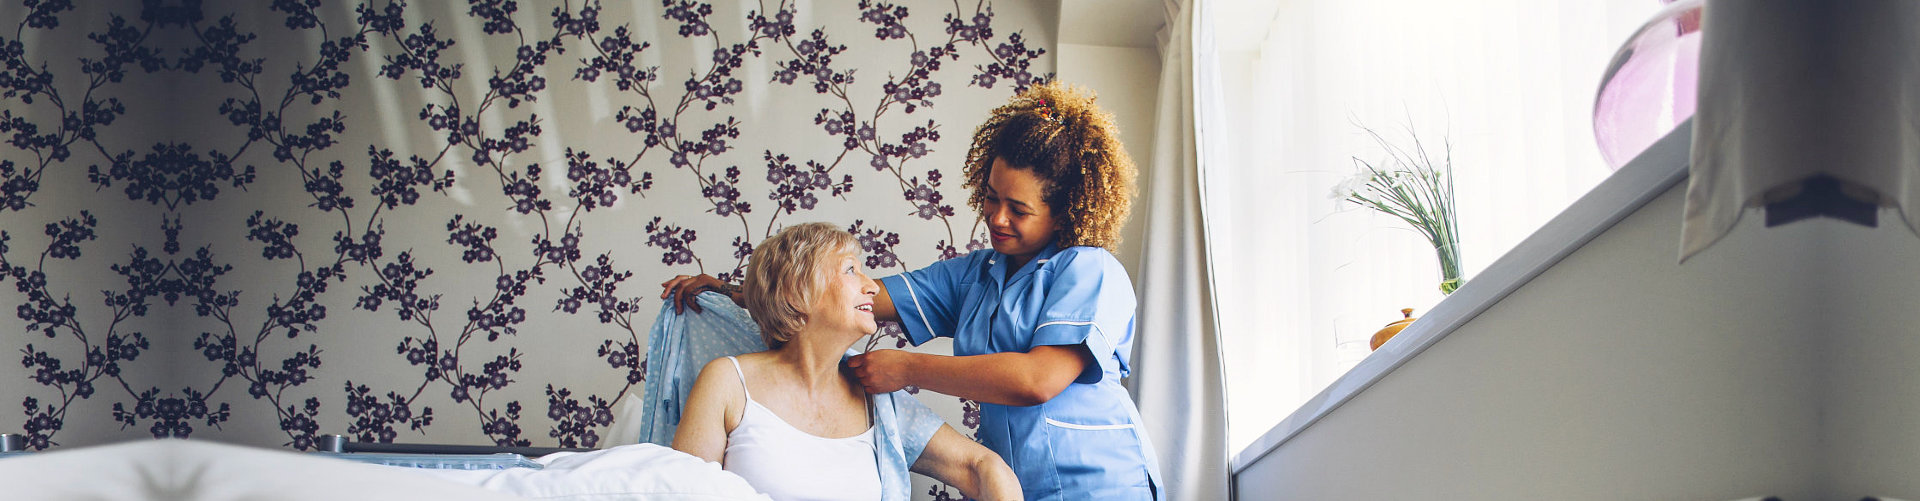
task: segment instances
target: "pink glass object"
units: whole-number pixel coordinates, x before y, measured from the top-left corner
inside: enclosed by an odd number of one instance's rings
[[[1610,62],[1600,84],[1593,111],[1593,128],[1599,148],[1609,168],[1618,169],[1694,114],[1699,66],[1701,11],[1703,0],[1683,0],[1670,3],[1640,29],[1619,49]]]

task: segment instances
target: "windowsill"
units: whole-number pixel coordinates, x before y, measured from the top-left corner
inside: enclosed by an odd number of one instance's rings
[[[1686,177],[1692,126],[1689,120],[1655,143],[1454,292],[1393,338],[1232,458],[1232,473],[1236,474],[1296,436],[1552,266]]]

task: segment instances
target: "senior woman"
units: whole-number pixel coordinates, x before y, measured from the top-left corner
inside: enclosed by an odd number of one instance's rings
[[[872,307],[879,285],[859,270],[854,236],[827,223],[809,223],[787,227],[756,246],[747,269],[744,303],[770,350],[713,360],[704,367],[690,391],[672,448],[721,464],[776,500],[823,499],[904,499],[911,493],[903,486],[890,493],[881,489],[884,464],[877,459],[873,405],[883,396],[893,405],[924,406],[905,392],[870,396],[841,364],[852,344],[878,330]],[[973,499],[1022,499],[1019,481],[1001,457],[942,423],[932,434],[917,434],[925,443],[901,443],[911,470],[946,482]]]

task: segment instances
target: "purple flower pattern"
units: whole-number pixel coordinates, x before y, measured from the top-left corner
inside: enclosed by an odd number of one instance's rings
[[[488,443],[529,445],[517,382],[534,377],[527,352],[546,343],[517,341],[531,322],[585,314],[605,327],[593,355],[621,375],[622,385],[587,392],[545,383],[547,437],[564,446],[598,446],[618,400],[643,381],[647,286],[627,283],[636,272],[616,259],[632,251],[589,242],[589,233],[641,230],[663,264],[738,281],[755,242],[834,199],[844,200],[873,173],[895,181],[904,213],[948,230],[922,259],[944,259],[984,246],[977,222],[962,236],[941,175],[956,172],[936,119],[896,120],[934,107],[956,87],[1017,90],[1052,77],[1032,72],[1046,51],[1015,33],[997,37],[991,7],[861,1],[853,20],[871,31],[838,32],[797,25],[796,6],[785,0],[744,12],[744,25],[705,1],[661,0],[661,25],[609,23],[602,3],[565,1],[543,12],[525,12],[512,0],[470,0],[464,9],[433,13],[400,0],[351,1],[350,14],[322,0],[276,0],[254,7],[159,2],[81,9],[69,0],[24,0],[18,27],[0,40],[0,166],[0,282],[10,281],[23,367],[39,389],[20,400],[30,448],[56,447],[70,412],[88,412],[81,402],[105,398],[117,423],[155,437],[187,437],[237,420],[277,422],[286,446],[306,450],[322,430],[342,430],[359,440],[388,442],[445,423],[450,402]],[[95,209],[51,217],[36,211],[70,162],[88,162],[86,184],[156,213],[163,242],[134,242],[121,260],[105,265],[123,284],[102,292],[101,302],[73,301],[68,290],[86,283],[81,258],[95,259],[102,228],[154,227],[134,211]],[[747,90],[797,86],[825,100],[808,133],[835,146],[801,153],[757,147],[765,175],[744,173],[734,151],[758,141],[733,114]],[[322,361],[340,310],[376,315],[394,329],[396,358],[421,371],[412,380],[357,374],[330,396],[306,383],[344,380]],[[137,77],[200,87],[220,120],[201,133],[135,146],[125,124],[156,112],[129,82]],[[606,90],[613,124],[633,137],[627,144],[553,144],[547,132],[578,119],[530,107],[561,91],[551,75],[566,75],[567,90]],[[434,142],[334,148],[374,122],[351,113],[369,86],[424,93],[411,126]],[[128,365],[178,364],[145,355],[156,346],[189,345],[216,371],[166,388],[141,384]],[[637,228],[589,215],[638,201],[660,188],[699,193],[701,206],[661,210]],[[900,234],[860,220],[850,225],[871,270],[909,270]],[[214,208],[268,183],[292,183],[306,193],[299,205],[257,204],[229,228]],[[445,218],[446,247],[416,247],[414,235],[389,236],[387,216]],[[82,30],[91,44],[50,51],[26,33]],[[929,41],[910,27],[924,8],[945,9],[943,38]],[[861,49],[896,53],[893,65],[847,59],[845,38],[869,34]],[[500,213],[535,223],[527,239],[501,243]],[[139,331],[157,316],[200,331],[182,338]],[[670,63],[646,52],[692,44],[708,48],[689,61]],[[907,347],[903,329],[887,323],[867,347]],[[457,187],[478,200],[466,213],[437,213]],[[723,232],[721,255],[699,252],[697,230]],[[497,52],[498,67],[478,68],[455,50]],[[268,47],[262,36],[311,39],[302,52]],[[974,67],[967,86],[941,81],[943,68]],[[41,236],[19,231],[25,216],[50,220]],[[474,291],[455,282],[478,271],[493,287]],[[877,88],[857,87],[856,70],[882,75]],[[749,81],[744,68],[765,63],[768,81]],[[525,305],[533,297],[554,298],[550,313]],[[266,17],[217,12],[221,8],[264,9]],[[938,500],[958,497],[947,485],[927,492]],[[465,316],[436,315],[457,302]],[[357,293],[329,294],[337,284]]]

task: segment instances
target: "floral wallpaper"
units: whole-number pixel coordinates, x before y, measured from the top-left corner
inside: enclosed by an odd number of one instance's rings
[[[19,353],[19,364],[0,367],[0,400],[20,403],[0,423],[39,450],[150,437],[195,437],[306,449],[319,434],[340,433],[371,441],[599,446],[623,400],[640,391],[646,329],[660,306],[658,282],[677,274],[740,275],[753,244],[787,223],[821,220],[843,224],[860,238],[869,274],[885,276],[985,246],[957,179],[972,126],[1015,91],[1051,77],[1051,21],[1039,2],[807,2],[389,1],[12,0],[0,8],[0,296],[0,340]],[[934,393],[918,394],[964,432],[978,425],[974,405]],[[904,347],[898,326],[887,326],[869,346]],[[945,485],[921,487],[933,500],[958,496]]]

